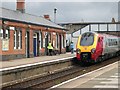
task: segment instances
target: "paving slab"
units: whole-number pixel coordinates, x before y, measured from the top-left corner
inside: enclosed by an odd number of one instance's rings
[[[58,59],[70,57],[75,57],[75,52],[74,54],[68,53],[64,54],[63,54],[51,56],[42,56],[31,58],[26,58],[13,60],[5,61],[0,61],[0,65],[1,67],[0,68],[5,68],[17,66],[29,64],[31,64],[35,63],[48,61]]]

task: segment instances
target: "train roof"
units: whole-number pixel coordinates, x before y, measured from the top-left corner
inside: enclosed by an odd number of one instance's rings
[[[92,31],[88,31],[90,32],[84,32],[87,33],[93,33],[97,35],[106,36],[118,37],[118,36],[107,34],[103,33],[99,33]],[[84,34],[84,33],[83,32],[83,34]],[[120,37],[119,36],[119,38],[120,38]]]

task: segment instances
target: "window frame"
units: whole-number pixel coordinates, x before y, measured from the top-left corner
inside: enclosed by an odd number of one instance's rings
[[[14,34],[14,49],[20,50],[21,48],[22,50],[22,29],[19,27],[15,27]]]
[[[0,28],[0,38],[3,39],[3,30],[4,29]]]

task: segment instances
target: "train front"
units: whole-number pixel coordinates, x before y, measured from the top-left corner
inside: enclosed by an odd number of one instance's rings
[[[78,41],[76,47],[76,54],[77,60],[81,61],[82,62],[95,62],[97,58],[98,54],[97,56],[96,49],[98,39],[98,35],[96,33],[92,32],[87,32],[85,33],[80,36],[79,35]]]

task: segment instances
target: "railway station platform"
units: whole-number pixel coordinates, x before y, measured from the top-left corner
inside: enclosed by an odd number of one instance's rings
[[[76,89],[83,90],[87,90],[85,89],[90,90],[88,89],[92,90],[90,89],[95,90],[107,90],[105,89],[110,90],[108,89],[113,90],[118,90],[119,87],[120,89],[119,77],[120,79],[119,64],[120,62],[116,62],[114,63],[113,63],[109,65],[103,67],[88,73],[82,75],[77,77],[64,82],[60,84],[54,86],[50,88],[50,90],[54,90],[54,88],[59,90],[59,88],[69,88],[66,90],[70,90],[68,89],[72,90],[76,88]]]
[[[49,56],[42,56],[31,58],[18,59],[14,60],[4,61],[0,61],[0,65],[1,63],[0,68],[4,69],[2,68],[7,68],[12,67],[24,65],[37,63],[42,62],[40,63],[44,62],[42,63],[49,61],[60,59],[65,58],[71,57],[75,57],[75,52],[74,54],[68,53],[64,54],[57,55]]]

